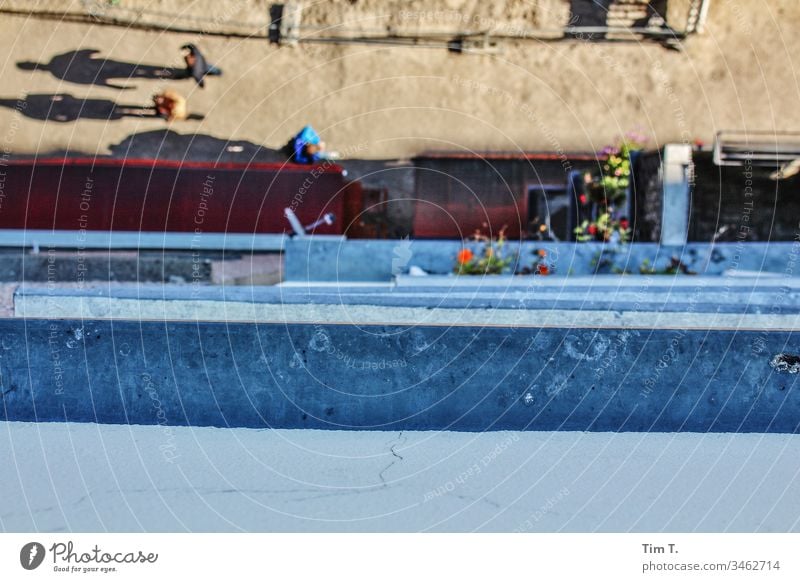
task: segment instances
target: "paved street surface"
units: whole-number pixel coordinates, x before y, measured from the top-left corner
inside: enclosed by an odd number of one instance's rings
[[[0,423],[0,531],[473,531],[800,531],[800,436],[751,434],[531,433],[340,432],[297,430],[265,430],[57,424]]]

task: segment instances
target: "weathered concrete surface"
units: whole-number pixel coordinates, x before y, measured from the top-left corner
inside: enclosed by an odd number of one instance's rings
[[[52,292],[61,283],[81,284],[91,282],[189,283],[202,284],[211,283],[232,285],[255,284],[271,285],[280,281],[282,272],[282,255],[278,253],[240,252],[218,252],[198,249],[183,251],[140,251],[57,250],[52,248],[42,247],[38,253],[22,249],[0,251],[0,282],[30,282],[49,283]]]
[[[410,430],[589,430],[593,431],[798,432],[800,405],[794,362],[800,333],[791,331],[533,328],[521,327],[345,325],[7,319],[0,322],[0,368],[5,419],[11,420],[291,428]]]
[[[800,483],[797,460],[800,435],[549,433],[473,433],[299,431],[57,424],[0,423],[0,465],[5,469],[0,484],[0,530],[16,532],[265,531],[335,531],[736,532],[791,532],[800,529]]]
[[[554,275],[587,275],[599,273],[629,272],[637,275],[646,260],[658,270],[664,269],[673,257],[679,259],[689,270],[698,274],[713,275],[757,272],[796,275],[796,262],[800,256],[800,242],[776,243],[718,243],[714,245],[703,243],[690,243],[684,246],[669,246],[650,243],[638,243],[622,246],[598,243],[572,243],[526,242],[522,244],[510,242],[503,249],[504,256],[513,258],[511,273],[530,266],[538,259],[537,251],[544,250],[547,254],[546,261]],[[460,241],[400,240],[363,240],[325,241],[310,239],[288,241],[285,247],[286,281],[389,281],[394,275],[405,274],[413,265],[433,274],[451,274],[456,263],[456,255],[465,245]],[[477,254],[482,254],[483,244],[466,243]]]
[[[737,309],[725,310],[721,308],[712,313],[688,312],[684,309],[664,309],[660,311],[615,311],[607,309],[553,309],[446,308],[381,306],[352,304],[340,305],[325,303],[294,304],[235,302],[117,299],[76,297],[34,297],[17,295],[13,312],[17,317],[61,319],[66,318],[132,320],[176,320],[206,322],[299,323],[326,323],[381,325],[453,325],[580,328],[588,326],[598,328],[693,329],[703,330],[713,328],[752,330],[795,330],[800,326],[800,314],[796,308],[791,313],[779,314],[744,313]]]
[[[211,282],[212,259],[219,257],[208,253],[194,255],[190,252],[185,253],[104,251],[66,251],[43,248],[38,253],[22,250],[0,250],[0,281],[16,282],[27,281],[56,283],[61,282],[78,283],[92,281],[139,281],[146,282],[195,281]]]
[[[14,295],[19,285],[6,283],[7,284],[0,284],[0,317],[10,317],[14,315]]]
[[[24,285],[15,292],[14,312],[17,317],[146,320],[169,320],[294,323],[341,323],[411,325],[419,324],[530,327],[577,327],[707,329],[795,330],[800,322],[800,279],[769,278],[765,279],[706,277],[625,277],[605,276],[564,278],[520,277],[442,277],[400,278],[396,285],[312,284],[271,287],[107,285],[73,289]]]
[[[214,284],[253,285],[271,285],[281,282],[283,267],[283,258],[281,253],[243,253],[239,256],[227,254],[220,259],[212,261],[212,268],[211,279]]]
[[[77,249],[106,250],[136,250],[168,252],[172,250],[223,252],[274,252],[282,250],[285,236],[280,233],[268,233],[204,232],[200,233],[186,232],[99,230],[48,230],[24,228],[18,229],[2,228],[0,232],[0,247],[15,248]]]

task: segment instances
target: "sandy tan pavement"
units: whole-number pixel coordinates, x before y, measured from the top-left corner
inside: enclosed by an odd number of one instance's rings
[[[199,133],[226,139],[238,139],[277,148],[304,123],[312,123],[335,148],[358,157],[400,157],[431,149],[571,150],[594,151],[637,124],[658,143],[699,138],[709,142],[719,128],[788,129],[800,127],[799,88],[795,67],[799,46],[800,4],[792,0],[721,0],[713,2],[705,34],[687,40],[684,52],[671,51],[655,44],[505,43],[498,55],[456,55],[441,49],[306,44],[277,48],[263,38],[243,39],[142,31],[0,14],[0,97],[8,104],[0,109],[0,135],[5,151],[18,154],[59,150],[105,154],[132,134],[166,128],[165,122],[154,118],[90,119],[67,122],[32,120],[13,108],[15,100],[28,94],[64,94],[142,107],[157,90],[172,86],[188,96],[191,111],[205,115],[205,120],[176,123],[170,127],[181,134]],[[372,1],[315,3],[306,23],[363,29],[389,23],[406,29],[465,26],[464,22],[543,26],[565,3],[508,1],[495,3],[451,2],[406,2],[406,16]],[[46,63],[54,56],[80,49],[98,48],[98,56],[136,64],[180,66],[180,45],[195,41],[226,74],[210,79],[204,91],[191,82],[142,79],[128,82],[125,90],[61,80],[47,71],[21,70],[18,61]],[[226,16],[224,2],[216,11],[203,2],[141,2],[123,2],[127,6],[145,5],[180,19]],[[264,24],[267,5],[262,2],[240,3],[228,19]]]

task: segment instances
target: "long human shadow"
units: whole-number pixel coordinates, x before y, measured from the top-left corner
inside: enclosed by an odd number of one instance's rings
[[[15,110],[26,117],[46,121],[52,121],[64,123],[76,121],[80,119],[107,120],[113,121],[131,117],[156,117],[155,108],[148,106],[119,104],[108,99],[76,98],[70,94],[31,94],[22,99],[14,99],[0,98],[0,106]],[[202,119],[201,115],[190,115],[188,119]]]
[[[186,161],[233,162],[245,163],[258,162],[287,162],[287,156],[280,151],[268,148],[259,144],[243,140],[228,140],[204,134],[181,134],[168,129],[163,129],[132,134],[119,143],[110,145],[111,156],[118,158],[154,158]]]
[[[133,63],[94,57],[101,51],[97,49],[80,49],[53,56],[48,63],[38,63],[30,61],[21,61],[16,63],[17,67],[24,70],[49,72],[58,79],[73,83],[85,85],[95,85],[124,90],[136,87],[111,82],[118,79],[128,81],[138,79],[181,79],[189,77],[185,69]]]

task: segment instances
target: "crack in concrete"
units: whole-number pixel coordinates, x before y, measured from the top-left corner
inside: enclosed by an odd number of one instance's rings
[[[384,469],[379,472],[379,477],[384,487],[389,487],[384,476],[387,471],[394,465],[399,461],[401,461],[405,458],[399,454],[395,449],[396,446],[405,442],[407,437],[404,437],[404,431],[400,431],[397,438],[390,447],[391,454],[395,457]]]
[[[58,511],[62,511],[65,506],[75,508],[89,499],[90,494],[81,496],[75,501],[66,502],[61,505],[50,505],[38,508],[33,508],[29,513],[27,510],[23,511],[13,511],[0,515],[0,520],[4,520],[10,518],[14,518],[20,516],[26,517],[30,516],[34,516],[38,514],[49,513]]]
[[[332,490],[321,487],[317,489],[306,488],[278,489],[244,488],[240,489],[205,487],[197,487],[193,490],[201,495],[281,495],[306,494],[302,497],[292,497],[282,500],[282,502],[301,502],[331,497],[347,496],[373,492],[385,486],[377,484],[358,488],[336,488]],[[111,490],[104,492],[108,494],[145,494],[150,495],[157,491],[161,493],[184,493],[186,488],[180,487],[176,488],[150,489],[129,489]]]
[[[452,496],[462,501],[472,502],[474,503],[476,502],[485,503],[497,509],[501,509],[501,505],[495,501],[487,497],[483,496],[478,497],[469,495],[459,494],[454,494]]]

